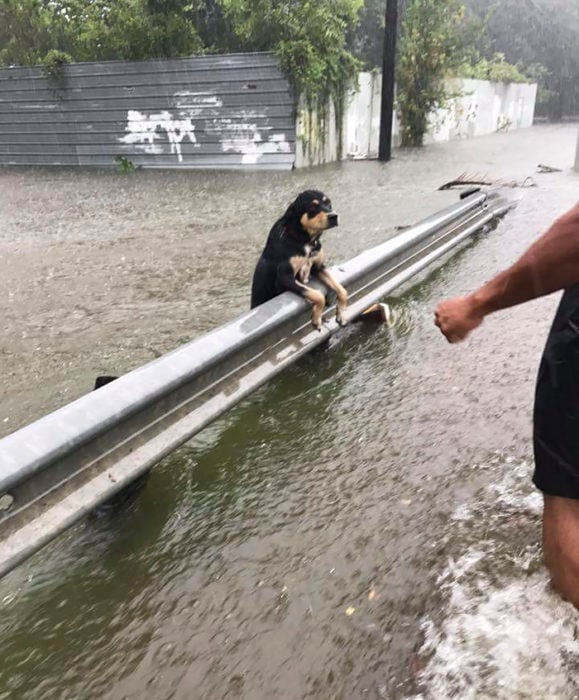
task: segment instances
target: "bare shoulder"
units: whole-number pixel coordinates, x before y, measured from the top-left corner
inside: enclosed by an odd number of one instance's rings
[[[579,225],[579,203],[560,218],[561,222],[567,224]]]
[[[567,233],[579,231],[579,203],[577,205],[556,219],[551,228],[552,233],[560,233],[564,232]]]
[[[572,218],[573,223],[574,223],[579,226],[579,203],[571,210],[570,214]]]

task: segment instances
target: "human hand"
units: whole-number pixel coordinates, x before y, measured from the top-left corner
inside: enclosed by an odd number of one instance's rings
[[[437,307],[435,313],[435,324],[450,343],[455,343],[463,341],[469,334],[473,330],[479,326],[483,322],[484,315],[477,307],[472,297],[459,297],[440,303]]]

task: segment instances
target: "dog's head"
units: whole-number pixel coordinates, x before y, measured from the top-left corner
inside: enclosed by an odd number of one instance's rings
[[[333,211],[331,201],[323,192],[315,190],[308,190],[301,193],[290,206],[283,217],[283,221],[290,226],[298,228],[300,227],[311,237],[317,237],[325,230],[338,226],[338,215]]]

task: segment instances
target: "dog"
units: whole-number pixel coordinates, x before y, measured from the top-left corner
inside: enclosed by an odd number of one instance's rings
[[[321,241],[321,237],[324,231],[338,226],[338,216],[332,209],[331,201],[323,192],[316,190],[308,190],[301,193],[271,229],[264,249],[255,268],[252,285],[251,305],[252,309],[286,291],[291,291],[306,299],[312,306],[312,325],[319,331],[322,326],[322,316],[326,302],[325,294],[308,286],[312,274],[336,294],[337,302],[336,319],[340,325],[345,325],[344,314],[347,307],[348,297],[345,288],[334,279],[325,264]]]

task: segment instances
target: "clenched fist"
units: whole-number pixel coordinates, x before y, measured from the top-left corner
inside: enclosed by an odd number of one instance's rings
[[[435,324],[450,343],[455,343],[463,341],[469,334],[473,330],[479,326],[483,322],[484,315],[477,306],[472,297],[458,297],[439,304],[435,312]]]

